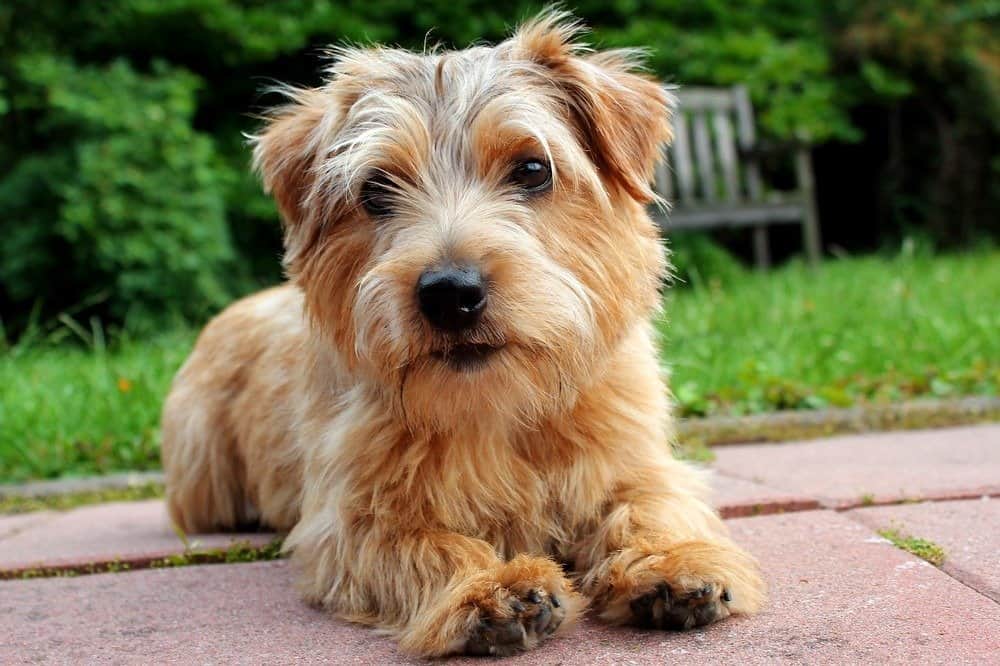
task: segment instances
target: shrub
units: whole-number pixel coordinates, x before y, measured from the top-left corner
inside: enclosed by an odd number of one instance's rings
[[[453,45],[503,38],[510,25],[540,9],[540,3],[519,0],[502,5],[486,2],[315,0],[263,3],[250,0],[114,0],[91,2],[9,0],[0,5],[0,213],[0,319],[10,333],[24,325],[35,306],[43,319],[71,307],[81,315],[152,320],[170,311],[195,320],[253,284],[279,279],[276,212],[251,176],[242,134],[257,123],[249,113],[269,103],[257,93],[272,79],[308,84],[318,82],[318,47],[335,41],[380,41],[415,48],[436,40]],[[820,187],[822,214],[830,219],[865,207],[884,232],[899,237],[917,230],[949,243],[1000,230],[1000,112],[1000,34],[994,29],[1000,6],[993,0],[835,0],[823,4],[786,0],[624,0],[612,3],[580,0],[571,8],[592,27],[598,46],[649,46],[651,68],[668,80],[684,84],[749,85],[763,133],[779,140],[805,135],[822,145],[859,141],[862,149],[839,161],[820,150]],[[717,254],[700,243],[676,249],[679,263],[718,260]],[[828,226],[849,250],[852,242],[836,219]]]
[[[22,87],[15,98],[20,114],[33,116],[44,137],[0,182],[0,230],[6,242],[0,245],[0,281],[13,304],[28,308],[36,298],[61,309],[82,301],[99,305],[112,318],[123,319],[131,308],[143,308],[135,314],[148,319],[170,308],[196,318],[226,301],[232,291],[223,276],[232,273],[235,259],[228,234],[224,193],[232,170],[220,160],[211,137],[192,128],[199,78],[158,61],[152,63],[148,74],[137,73],[128,62],[119,59],[102,66],[81,66],[47,53],[20,57],[16,65]]]

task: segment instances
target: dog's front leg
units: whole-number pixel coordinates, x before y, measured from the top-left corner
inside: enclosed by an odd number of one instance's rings
[[[591,598],[600,618],[608,622],[658,628],[687,629],[720,620],[732,614],[752,613],[762,605],[766,589],[754,559],[728,539],[724,525],[699,494],[700,484],[694,471],[679,463],[671,461],[662,467],[654,466],[618,485],[609,510],[604,514],[597,529],[581,541],[575,554],[576,569],[581,575],[581,591]]]
[[[293,558],[302,575],[301,583],[307,597],[346,618],[380,626],[397,636],[402,650],[425,657],[461,654],[505,655],[530,648],[562,627],[569,626],[586,604],[556,563],[547,558],[521,555],[507,562],[498,558],[494,548],[484,541],[447,531],[383,529],[376,525],[357,526],[357,531],[320,541],[310,540],[307,522],[295,529]]]
[[[507,562],[498,561],[489,566],[463,569],[455,572],[425,608],[419,611],[400,636],[400,646],[406,651],[429,656],[458,653],[486,655],[506,655],[533,647],[562,627],[568,627],[574,622],[585,605],[583,597],[573,590],[572,585],[556,563],[546,558],[520,555]]]

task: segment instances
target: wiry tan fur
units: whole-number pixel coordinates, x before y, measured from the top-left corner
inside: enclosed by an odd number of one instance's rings
[[[396,636],[404,650],[423,655],[530,648],[555,628],[570,626],[588,602],[608,622],[662,625],[666,606],[681,600],[705,614],[680,617],[682,628],[759,608],[764,589],[753,560],[728,540],[697,473],[670,456],[670,405],[658,367],[650,322],[666,265],[654,226],[645,212],[652,170],[669,135],[670,96],[652,80],[635,72],[635,57],[625,52],[591,53],[576,40],[577,26],[550,11],[496,47],[418,54],[384,48],[340,50],[323,88],[287,91],[289,104],[275,112],[255,142],[255,161],[286,222],[286,266],[291,282],[235,303],[208,325],[173,385],[163,417],[163,456],[171,515],[182,529],[195,533],[257,520],[288,533],[287,541],[305,598],[347,619],[376,626]],[[443,260],[473,263],[488,277],[489,303],[483,322],[463,340],[505,346],[481,368],[459,372],[431,354],[454,342],[428,326],[417,308],[414,286],[422,270]],[[553,164],[554,188],[543,196],[525,197],[506,181],[513,163],[527,155],[542,157]],[[375,220],[359,204],[360,188],[376,172],[391,178],[397,197],[392,217]],[[531,629],[545,605],[552,618],[544,631]]]

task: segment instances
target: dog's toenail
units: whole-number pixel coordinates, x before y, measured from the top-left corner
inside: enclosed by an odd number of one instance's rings
[[[732,598],[731,594],[729,590],[724,590],[722,595],[721,597],[722,601],[727,602],[731,602]]]
[[[561,603],[557,597],[553,595],[554,596],[550,596],[550,598],[552,605],[556,608],[557,608],[561,607]]]
[[[511,608],[517,613],[522,613],[525,609],[525,607],[519,600],[515,599],[511,603]]]
[[[527,600],[532,603],[538,604],[543,600],[537,590],[531,589],[527,596]]]

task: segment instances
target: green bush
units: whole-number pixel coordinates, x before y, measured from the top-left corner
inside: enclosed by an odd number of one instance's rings
[[[14,63],[22,86],[14,100],[21,114],[32,114],[47,139],[33,153],[17,162],[0,183],[0,232],[7,241],[0,246],[0,278],[10,300],[26,304],[37,298],[64,307],[82,301],[107,304],[106,313],[119,320],[138,307],[140,319],[149,319],[172,308],[195,318],[224,303],[232,293],[221,277],[232,272],[235,259],[227,226],[224,194],[233,170],[220,159],[211,137],[192,128],[199,78],[159,61],[151,62],[149,74],[138,73],[124,59],[86,67],[50,54],[25,54]]]
[[[272,80],[311,84],[318,80],[318,47],[335,41],[381,41],[419,49],[427,41],[463,46],[475,40],[496,40],[542,5],[522,0],[500,5],[488,2],[310,0],[264,3],[253,0],[110,0],[99,2],[9,0],[0,5],[0,267],[0,321],[10,334],[24,326],[33,310],[44,320],[70,308],[81,316],[150,321],[175,313],[195,320],[255,284],[278,280],[279,233],[275,211],[249,172],[243,134],[258,123],[251,114],[271,102],[258,92]],[[571,9],[593,27],[598,46],[648,46],[651,68],[668,80],[683,84],[748,84],[764,134],[780,139],[805,135],[817,142],[863,142],[885,166],[878,178],[885,228],[901,236],[919,229],[944,242],[1000,231],[1000,112],[1000,33],[995,26],[1000,7],[994,0],[839,0],[810,4],[795,0],[580,0]],[[820,187],[842,201],[855,193],[827,180]],[[678,246],[677,259],[715,252],[699,241],[698,250]],[[850,189],[851,164],[834,165]],[[868,119],[882,117],[888,130]]]

